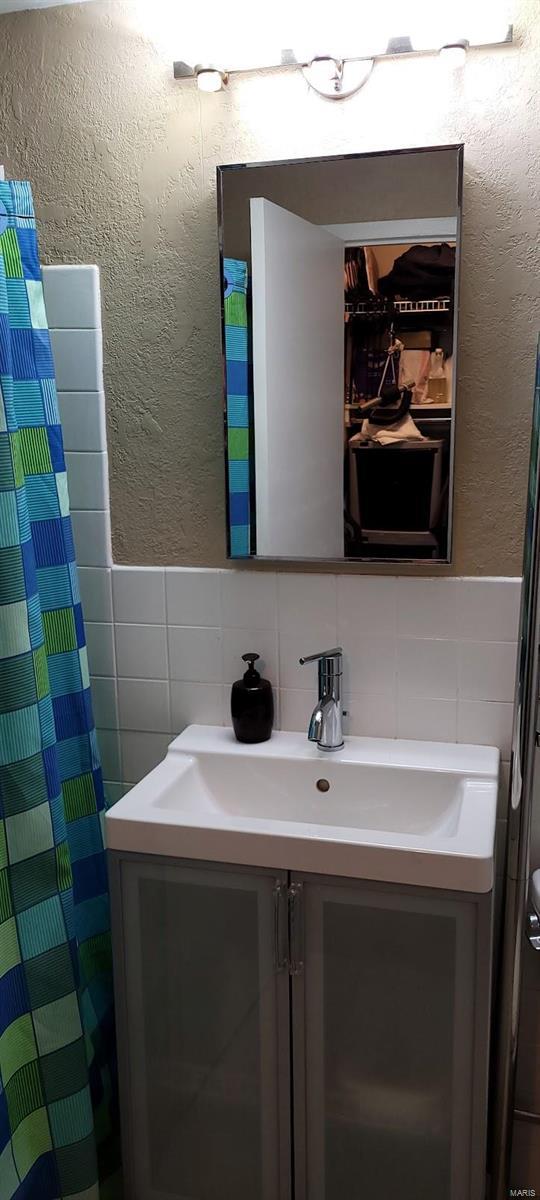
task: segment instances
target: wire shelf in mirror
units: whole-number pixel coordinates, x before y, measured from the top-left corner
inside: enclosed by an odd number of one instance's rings
[[[379,303],[374,307],[372,300],[345,303],[345,314],[350,315],[380,315],[381,313],[394,311],[398,313],[417,314],[438,313],[448,313],[451,309],[451,300],[448,296],[436,299],[414,300],[394,300],[391,304],[387,302]]]

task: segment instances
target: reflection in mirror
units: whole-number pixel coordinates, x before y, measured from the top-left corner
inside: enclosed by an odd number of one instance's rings
[[[229,547],[230,556],[293,559],[443,561],[450,560],[462,147],[218,168],[219,185]]]

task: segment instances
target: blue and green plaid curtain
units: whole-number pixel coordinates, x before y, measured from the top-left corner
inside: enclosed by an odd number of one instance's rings
[[[246,261],[225,258],[223,262],[223,294],[225,345],[228,487],[228,514],[230,558],[245,557],[251,554],[250,449],[248,313],[247,306],[248,268]]]
[[[114,1165],[114,1047],[108,893],[102,834],[103,787],[91,705],[86,647],[75,560],[55,378],[44,304],[31,188],[27,183],[0,183],[0,1200],[98,1200],[100,1178],[109,1178]]]

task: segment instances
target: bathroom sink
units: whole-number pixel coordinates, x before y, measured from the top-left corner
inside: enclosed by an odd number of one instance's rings
[[[269,742],[253,746],[239,744],[229,728],[193,725],[172,742],[165,759],[106,814],[107,841],[110,849],[268,867],[475,892],[487,892],[492,888],[499,752],[490,747],[350,737],[341,751],[322,753],[300,733],[277,732]]]

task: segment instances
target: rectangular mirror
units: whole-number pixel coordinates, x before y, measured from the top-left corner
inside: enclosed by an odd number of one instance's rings
[[[451,543],[459,265],[463,147],[449,147],[218,167],[218,193],[221,266],[227,484],[228,554],[232,558],[374,561],[451,561]]]

